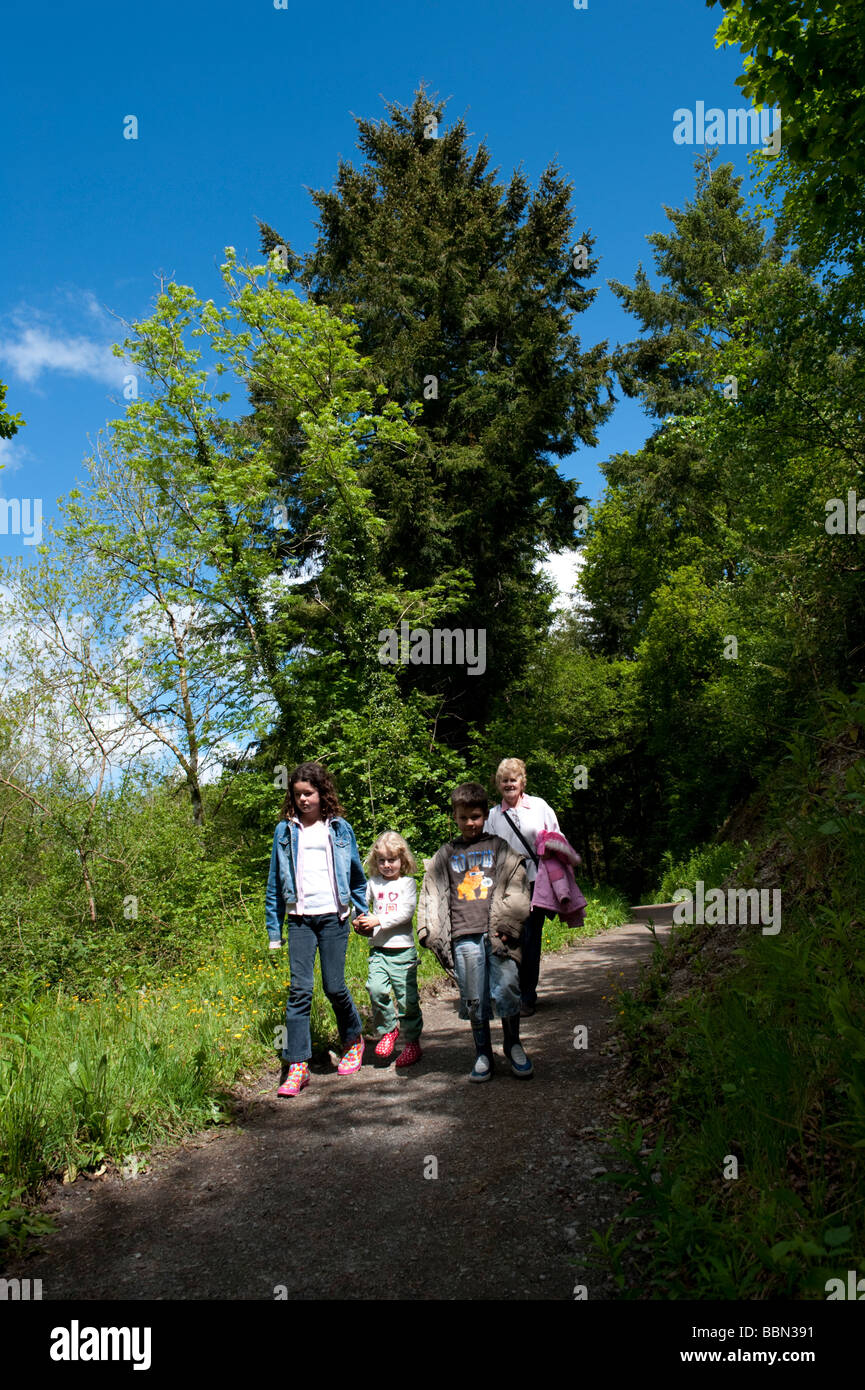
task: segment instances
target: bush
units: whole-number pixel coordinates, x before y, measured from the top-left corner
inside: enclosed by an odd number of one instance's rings
[[[660,884],[652,899],[654,903],[671,902],[677,890],[689,888],[693,893],[695,883],[702,880],[707,890],[719,887],[732,876],[747,851],[748,845],[738,846],[728,842],[705,844],[694,849],[687,858],[674,863],[670,852],[664,856],[663,873]]]

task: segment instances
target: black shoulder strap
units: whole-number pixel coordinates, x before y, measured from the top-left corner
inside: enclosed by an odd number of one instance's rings
[[[539,866],[539,859],[537,855],[521,832],[517,824],[512,820],[507,811],[503,811],[503,815],[519,839],[524,845],[536,868]]]

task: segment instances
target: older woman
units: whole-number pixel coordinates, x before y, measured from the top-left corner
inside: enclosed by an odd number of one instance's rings
[[[502,797],[501,804],[491,807],[483,829],[503,838],[524,860],[531,894],[537,874],[537,857],[534,852],[537,835],[543,829],[559,831],[559,825],[554,811],[542,798],[526,795],[526,766],[519,758],[506,758],[499,764],[496,774],[496,785]],[[542,908],[533,908],[525,922],[522,946],[522,960],[519,971],[521,999],[520,1015],[526,1017],[535,1014],[541,951],[542,929],[546,914]]]

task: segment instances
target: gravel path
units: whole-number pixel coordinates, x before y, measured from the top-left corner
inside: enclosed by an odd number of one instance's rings
[[[116,1175],[54,1188],[49,1201],[58,1226],[7,1274],[42,1279],[45,1300],[90,1299],[495,1299],[570,1300],[579,1281],[593,1300],[615,1298],[614,1287],[592,1271],[580,1274],[570,1261],[589,1246],[588,1231],[608,1224],[620,1199],[612,1185],[590,1181],[610,1160],[596,1134],[611,1123],[618,1099],[604,1090],[616,1057],[607,1049],[611,984],[633,983],[653,946],[644,926],[620,927],[542,958],[539,1011],[520,1030],[537,1074],[528,1082],[512,1077],[501,1056],[501,1024],[492,1024],[497,1061],[494,1082],[477,1087],[466,1080],[473,1056],[469,1025],[456,1017],[457,993],[448,983],[424,997],[424,1060],[402,1073],[376,1064],[369,1043],[360,1074],[341,1079],[327,1063],[313,1069],[312,1085],[294,1100],[275,1099],[276,1067],[240,1089],[241,1126],[209,1132],[157,1159],[151,1171],[125,1180]],[[574,1027],[588,1026],[588,1050],[574,1050]]]

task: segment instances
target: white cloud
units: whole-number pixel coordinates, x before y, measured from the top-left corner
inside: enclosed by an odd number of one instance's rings
[[[71,292],[69,296],[73,300],[77,297],[88,313],[104,326],[115,324],[113,317],[98,300],[91,290]]]
[[[0,439],[0,479],[0,494],[3,490],[3,479],[21,468],[25,460],[30,456],[27,448],[16,439]]]
[[[44,371],[56,370],[79,376],[87,376],[115,387],[121,387],[128,367],[123,360],[114,356],[110,345],[82,336],[65,336],[46,328],[30,326],[19,330],[17,340],[10,337],[0,340],[0,360],[28,385],[34,383]]]
[[[567,550],[561,553],[549,556],[538,564],[538,569],[555,583],[557,591],[553,604],[553,611],[558,612],[568,609],[574,602],[582,606],[585,602],[579,590],[579,572],[584,562],[584,556],[580,550]]]
[[[94,320],[106,333],[116,336],[125,326],[119,317],[104,306],[93,291],[73,285],[64,285],[55,288],[52,301],[52,311],[55,318],[63,304],[79,320],[85,315]],[[11,315],[20,327],[41,321],[47,323],[52,322],[52,316],[30,304],[20,303]]]

